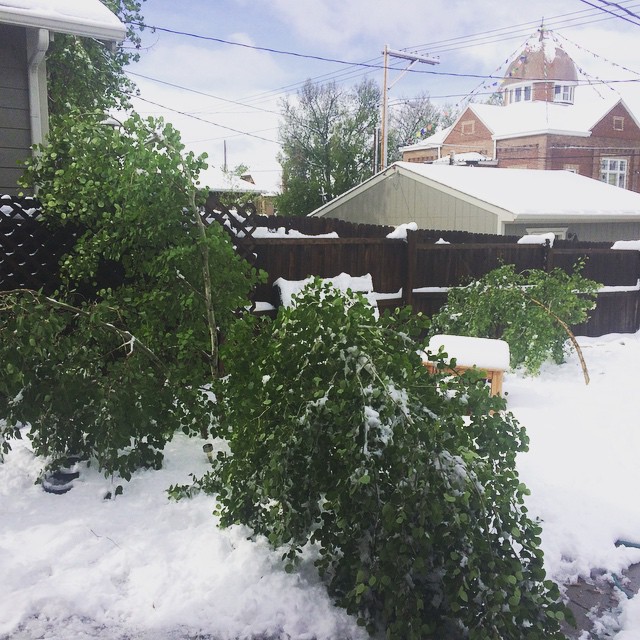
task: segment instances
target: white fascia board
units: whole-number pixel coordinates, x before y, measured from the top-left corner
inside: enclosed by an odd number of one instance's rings
[[[410,170],[404,167],[397,167],[398,172],[423,184],[476,206],[480,207],[497,216],[498,220],[498,224],[516,221],[516,214],[508,210],[449,186]],[[485,169],[473,169],[481,171],[485,170],[490,172],[491,168]]]
[[[571,131],[547,129],[543,130],[540,130],[524,132],[512,133],[497,135],[493,135],[492,139],[496,141],[542,135],[556,135],[576,137],[582,137],[586,138],[591,137],[591,132]]]
[[[569,212],[539,213],[528,213],[516,214],[516,218],[514,222],[520,224],[543,223],[566,224],[571,222],[596,223],[631,222],[640,222],[640,210],[634,211],[614,211],[607,212]]]
[[[53,12],[40,12],[12,6],[0,5],[0,23],[25,27],[42,28],[54,32],[86,37],[92,37],[100,40],[117,42],[125,39],[126,29],[113,13],[113,20],[106,21],[88,20],[80,17],[76,18]]]

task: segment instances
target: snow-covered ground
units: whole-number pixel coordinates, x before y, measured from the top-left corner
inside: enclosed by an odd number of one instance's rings
[[[247,531],[239,527],[220,531],[212,514],[213,500],[205,495],[177,503],[168,500],[165,491],[170,484],[189,482],[189,473],[201,474],[208,466],[199,441],[179,436],[169,445],[164,470],[139,472],[114,500],[103,499],[119,482],[104,478],[93,469],[84,469],[71,492],[60,496],[48,494],[33,483],[41,466],[25,442],[18,442],[0,467],[0,640],[83,640],[89,638],[129,640],[268,638],[359,640],[365,635],[343,611],[332,606],[309,562],[299,574],[286,574],[279,556],[264,543],[247,541]],[[543,543],[548,571],[553,578],[566,583],[602,570],[619,575],[630,563],[640,562],[640,550],[614,545],[620,539],[640,542],[640,504],[636,496],[640,484],[638,408],[640,404],[640,333],[580,340],[591,376],[590,386],[586,386],[575,354],[563,366],[546,365],[537,379],[510,373],[504,378],[509,407],[527,428],[532,448],[518,459],[521,476],[530,488],[529,510],[543,519]],[[622,597],[616,640],[640,639],[640,596],[630,600]]]

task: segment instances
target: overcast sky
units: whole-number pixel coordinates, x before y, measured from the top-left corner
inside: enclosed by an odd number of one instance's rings
[[[400,79],[398,70],[390,72],[390,102],[428,92],[436,103],[455,105],[472,93],[481,101],[494,90],[492,76],[501,76],[509,62],[544,21],[585,74],[580,80],[624,80],[599,89],[602,95],[610,100],[613,86],[640,117],[640,0],[482,0],[386,0],[147,0],[142,6],[146,24],[160,28],[154,32],[145,31],[141,61],[130,68],[144,100],[136,100],[134,106],[142,115],[162,115],[179,129],[189,150],[208,153],[211,167],[223,166],[225,140],[229,167],[246,163],[258,182],[273,186],[279,183],[278,136],[280,101],[288,94],[293,95],[307,78],[322,82],[335,80],[347,87],[369,76],[382,85],[382,50],[385,45],[439,57],[439,65],[419,65]],[[209,184],[215,180],[213,172],[204,179]]]

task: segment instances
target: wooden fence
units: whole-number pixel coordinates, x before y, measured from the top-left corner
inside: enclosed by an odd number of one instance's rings
[[[607,287],[598,296],[596,307],[587,323],[573,328],[578,335],[598,336],[610,333],[632,333],[640,329],[640,252],[614,250],[600,246],[578,245],[550,246],[507,243],[436,244],[418,241],[419,233],[409,233],[407,240],[407,292],[403,302],[428,315],[436,313],[447,300],[446,289],[480,277],[503,264],[514,264],[516,270],[539,269],[549,271],[557,267],[570,273],[578,262],[585,264],[581,274]]]
[[[370,225],[355,225],[334,219],[234,216],[227,210],[214,209],[208,204],[203,215],[207,221],[219,220],[231,234],[238,251],[255,266],[268,274],[267,282],[256,287],[253,300],[278,304],[278,295],[272,284],[277,279],[299,280],[311,275],[331,277],[343,272],[356,276],[371,274],[376,292],[389,295],[379,303],[382,308],[410,304],[417,311],[432,315],[446,302],[447,289],[483,275],[502,264],[514,264],[518,270],[533,268],[550,270],[555,267],[570,271],[579,259],[585,262],[583,274],[610,288],[599,294],[597,307],[588,323],[575,329],[578,334],[595,336],[615,332],[636,332],[640,327],[640,293],[637,286],[640,276],[640,251],[612,251],[607,244],[556,242],[553,247],[517,244],[517,238],[449,231],[408,231],[407,240],[386,238],[393,228]],[[0,290],[23,288],[43,289],[50,293],[58,284],[58,261],[74,243],[79,231],[67,226],[53,231],[39,222],[39,211],[35,200],[3,197],[0,201]],[[336,232],[339,238],[295,237],[253,237],[258,226],[313,235]]]

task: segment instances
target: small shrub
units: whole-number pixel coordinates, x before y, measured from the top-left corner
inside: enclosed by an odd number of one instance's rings
[[[516,274],[514,265],[504,265],[466,286],[450,289],[446,305],[432,318],[431,335],[442,333],[491,338],[500,338],[509,343],[512,367],[523,366],[528,373],[537,375],[542,364],[549,359],[557,363],[563,362],[566,354],[568,333],[566,327],[584,322],[588,319],[588,311],[595,307],[595,296],[600,285],[581,276],[582,263],[578,263],[571,275],[557,268],[550,272],[535,269]]]
[[[282,549],[290,571],[304,546],[314,545],[318,553],[316,564],[335,599],[372,632],[397,640],[463,637],[475,639],[521,638],[536,639],[562,638],[558,623],[566,615],[556,586],[545,579],[538,527],[528,516],[522,502],[527,488],[520,483],[515,468],[516,453],[527,448],[525,431],[505,409],[504,399],[492,397],[474,372],[445,382],[429,374],[416,352],[415,336],[426,327],[424,319],[404,310],[376,321],[371,308],[355,294],[344,294],[317,281],[298,297],[295,307],[280,309],[276,321],[248,319],[233,328],[222,352],[228,373],[218,387],[221,435],[228,440],[229,451],[218,454],[212,472],[195,484],[216,493],[222,526],[243,523]]]

